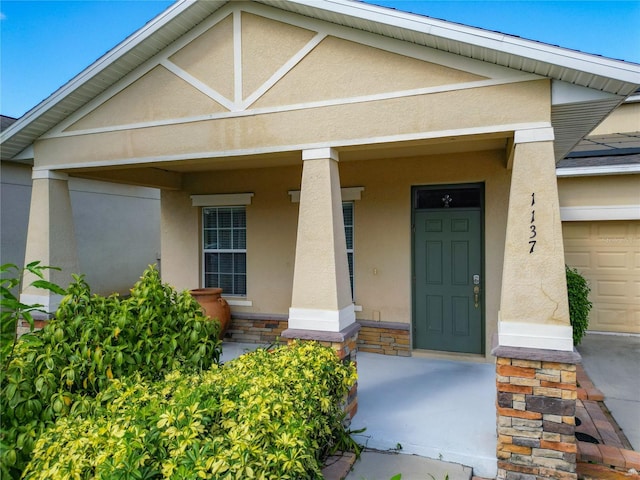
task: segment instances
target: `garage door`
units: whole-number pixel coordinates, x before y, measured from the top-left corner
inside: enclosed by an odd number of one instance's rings
[[[589,282],[591,289],[590,299],[594,305],[590,315],[589,330],[611,332],[640,333],[640,220],[633,221],[610,221],[564,222],[563,227],[565,258],[567,265],[578,269]]]

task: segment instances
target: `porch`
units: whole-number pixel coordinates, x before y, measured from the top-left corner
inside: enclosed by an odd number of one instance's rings
[[[351,425],[352,430],[367,428],[363,433],[355,435],[357,441],[368,448],[419,456],[472,467],[474,477],[495,478],[497,471],[496,453],[495,364],[418,356],[404,357],[358,352],[358,412]],[[578,475],[594,474],[614,479],[628,478],[627,469],[640,469],[640,453],[632,449],[640,437],[637,432],[637,419],[639,414],[638,381],[632,373],[636,370],[640,352],[640,337],[588,334],[578,349],[582,356],[584,369],[579,367],[580,399],[576,413],[583,423],[575,430],[597,437],[599,444],[578,441]],[[261,345],[225,341],[222,360],[226,362]],[[435,462],[432,473],[451,466]],[[410,456],[390,460],[404,468],[404,461]],[[596,383],[594,388],[587,374]],[[612,416],[604,414],[610,410]]]
[[[352,430],[366,428],[365,432],[353,436],[359,443],[369,448],[384,450],[396,450],[400,453],[417,455],[473,467],[474,475],[495,479],[497,473],[496,460],[495,366],[491,363],[446,360],[416,356],[404,357],[358,352],[357,358],[359,379],[358,384],[358,412],[351,425]],[[245,352],[257,348],[256,344],[230,343],[223,344],[223,361],[228,361]]]

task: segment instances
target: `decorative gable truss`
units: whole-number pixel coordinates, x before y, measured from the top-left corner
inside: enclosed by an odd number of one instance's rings
[[[257,4],[235,4],[220,9],[169,47],[148,61],[82,108],[41,138],[55,138],[255,115],[422,95],[526,81],[542,77],[430,49],[331,24]]]

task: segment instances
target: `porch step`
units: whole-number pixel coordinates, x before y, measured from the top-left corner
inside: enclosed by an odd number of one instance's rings
[[[396,475],[401,474],[401,480],[421,480],[430,479],[443,480],[448,476],[448,480],[472,480],[472,468],[458,464],[441,461],[418,456],[393,452],[372,451],[368,450],[361,453],[360,459],[354,464],[353,469],[347,476],[345,480],[389,480]]]
[[[585,463],[577,463],[577,475],[579,480],[640,480],[640,475],[634,470],[632,470],[625,472],[613,469],[604,465]]]

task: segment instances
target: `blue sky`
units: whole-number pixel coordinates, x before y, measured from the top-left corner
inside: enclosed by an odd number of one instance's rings
[[[0,0],[0,114],[19,117],[35,106],[113,47],[168,7],[174,1],[146,0],[80,0],[64,1]],[[547,0],[421,1],[371,0],[372,3],[467,25],[479,27],[617,59],[640,63],[640,0],[615,1]]]

